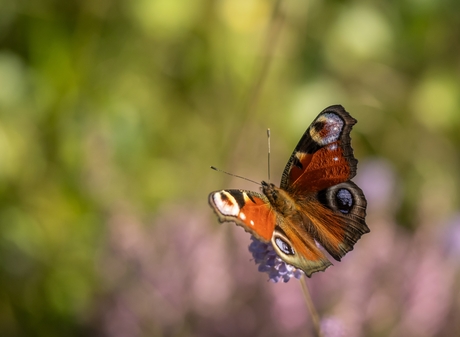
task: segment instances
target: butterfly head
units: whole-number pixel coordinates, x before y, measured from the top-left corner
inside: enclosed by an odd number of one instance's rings
[[[286,216],[291,213],[296,208],[296,204],[292,197],[288,192],[278,187],[273,184],[262,181],[261,185],[263,186],[261,188],[263,193],[267,198],[272,208],[278,213],[282,215],[282,216]]]
[[[271,205],[272,204],[274,203],[272,201],[277,199],[277,189],[275,185],[271,183],[268,183],[264,181],[262,181],[261,184],[261,189],[264,195],[266,195],[270,201]]]

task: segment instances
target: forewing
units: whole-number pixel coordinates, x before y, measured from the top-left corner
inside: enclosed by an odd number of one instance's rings
[[[276,216],[267,199],[264,195],[252,191],[238,190],[235,189],[231,190],[223,190],[210,193],[209,198],[209,202],[217,215],[220,222],[234,222],[242,227],[261,241],[268,242],[271,240],[276,221]]]
[[[331,186],[347,181],[356,175],[357,160],[353,157],[353,151],[350,144],[350,132],[356,120],[349,115],[341,105],[335,105],[327,108],[322,111],[312,123],[301,138],[290,158],[283,173],[281,183],[281,188],[290,192],[301,191],[306,193],[319,191]]]

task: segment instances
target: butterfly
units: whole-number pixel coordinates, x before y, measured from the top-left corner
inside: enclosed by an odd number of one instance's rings
[[[235,222],[262,242],[270,242],[278,255],[284,262],[302,270],[309,277],[315,272],[322,271],[332,265],[320,247],[324,248],[335,260],[340,261],[345,254],[350,251],[363,234],[371,232],[365,222],[367,201],[361,189],[350,180],[356,175],[357,165],[350,142],[350,133],[353,126],[357,122],[341,105],[334,105],[323,110],[310,125],[295,148],[283,172],[280,187],[262,180],[261,193],[237,189],[215,191],[209,194],[209,203],[217,215],[220,222]]]

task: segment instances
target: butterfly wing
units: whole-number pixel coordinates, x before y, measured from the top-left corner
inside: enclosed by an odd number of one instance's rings
[[[347,181],[317,192],[317,198],[309,199],[301,203],[302,209],[310,220],[313,234],[316,240],[338,261],[348,252],[352,250],[354,245],[360,238],[364,234],[370,232],[365,220],[367,202],[361,189],[351,181]]]
[[[229,221],[241,226],[247,231],[263,242],[270,242],[276,223],[276,215],[265,196],[259,193],[249,191],[233,189],[234,190],[223,190],[210,193],[209,198],[209,203],[214,210],[218,217],[220,222],[224,222]]]
[[[274,231],[271,242],[273,247],[279,256],[283,261],[304,271],[309,278],[314,272],[323,271],[332,264],[318,247],[313,238],[306,230],[306,229],[293,223],[291,219],[284,219],[280,218],[278,223]]]
[[[284,170],[280,186],[283,189],[289,191],[294,190],[298,190],[306,192],[310,191],[315,192],[323,189],[349,180],[354,177],[356,173],[357,161],[353,155],[353,151],[350,144],[351,140],[349,135],[353,125],[356,124],[356,120],[349,115],[341,105],[335,105],[327,108],[322,111],[312,123],[301,138],[293,152]]]
[[[209,198],[209,202],[221,222],[231,221],[241,226],[247,231],[263,242],[271,242],[280,257],[286,262],[301,269],[309,276],[314,272],[326,269],[331,263],[317,246],[312,237],[306,233],[304,228],[296,228],[288,223],[289,219],[285,219],[276,213],[265,196],[256,192],[241,190],[223,190],[210,193]]]
[[[350,134],[352,127],[356,122],[342,106],[336,105],[327,108],[320,113],[304,134],[295,149],[288,162],[282,176],[281,187],[293,196],[300,205],[299,209],[304,215],[303,225],[310,228],[309,232],[337,261],[345,255],[362,235],[369,232],[365,219],[367,202],[361,189],[355,184],[349,180],[356,175],[357,161],[353,155]]]

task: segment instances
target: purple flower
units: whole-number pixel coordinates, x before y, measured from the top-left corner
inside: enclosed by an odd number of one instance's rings
[[[269,275],[269,279],[273,282],[276,283],[280,281],[287,282],[293,277],[300,279],[303,273],[302,271],[284,262],[277,254],[270,243],[265,243],[252,236],[251,237],[252,242],[248,247],[254,258],[255,263],[259,265],[257,269],[261,272],[265,272]]]

